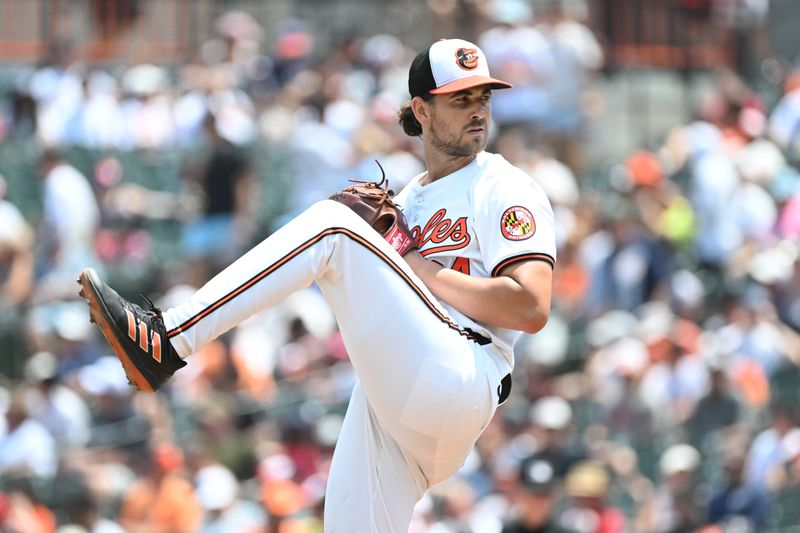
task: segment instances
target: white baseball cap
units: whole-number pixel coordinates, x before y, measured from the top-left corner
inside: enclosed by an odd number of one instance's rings
[[[221,510],[226,508],[232,504],[236,499],[238,491],[238,483],[232,472],[228,469],[220,465],[210,465],[202,468],[195,474],[195,490],[198,500],[202,507],[208,510]]]
[[[565,399],[558,396],[551,395],[540,398],[531,406],[529,413],[530,421],[535,425],[542,428],[554,430],[559,430],[564,429],[568,426],[572,419],[573,413],[570,405]]]
[[[409,71],[409,92],[412,97],[433,94],[443,94],[456,92],[478,86],[488,85],[493,89],[511,88],[511,84],[491,77],[485,55],[479,47],[468,41],[460,39],[443,39],[434,43],[415,57]]]
[[[696,469],[700,464],[702,458],[698,450],[689,444],[680,443],[670,446],[662,455],[659,461],[659,466],[663,475],[670,476],[682,472],[690,472]]]

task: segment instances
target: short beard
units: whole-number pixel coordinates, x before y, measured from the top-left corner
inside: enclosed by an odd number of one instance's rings
[[[444,140],[439,136],[433,123],[431,121],[429,132],[430,140],[433,147],[442,153],[453,158],[473,156],[483,150],[486,145],[485,141],[479,146],[475,148],[466,143],[449,142]]]

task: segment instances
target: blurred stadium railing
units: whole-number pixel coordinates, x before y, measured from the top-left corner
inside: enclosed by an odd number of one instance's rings
[[[319,39],[329,39],[356,29],[361,33],[387,32],[403,37],[426,36],[448,30],[428,15],[430,2],[422,0],[399,0],[377,3],[366,0],[325,1],[317,0],[271,0],[267,2],[252,0],[25,0],[0,0],[0,62],[33,62],[42,58],[49,46],[65,34],[67,28],[82,56],[94,61],[174,62],[188,59],[212,31],[213,21],[225,10],[240,9],[251,13],[263,24],[268,35],[279,31],[282,21],[294,19],[306,21],[319,31],[315,32]],[[737,52],[734,36],[718,23],[709,0],[587,0],[588,23],[597,33],[605,37],[610,66],[650,66],[674,68],[705,68],[729,63]],[[553,0],[537,0],[532,4],[543,4]]]
[[[187,60],[213,31],[213,22],[222,12],[238,9],[252,13],[264,27],[267,39],[278,32],[286,20],[301,20],[310,25],[320,43],[349,33],[370,34],[388,32],[405,40],[459,32],[469,34],[478,30],[463,21],[478,2],[414,0],[392,0],[379,3],[365,0],[135,0],[0,0],[0,62],[28,63],[41,60],[49,46],[67,33],[84,58],[93,61],[173,62]],[[742,25],[737,21],[736,2],[716,2],[712,0],[585,0],[588,25],[603,38],[611,67],[707,68],[731,63],[741,50],[737,33]],[[769,0],[769,10],[775,31],[771,38],[773,47],[797,51],[798,37],[791,29],[795,17],[784,17],[793,11],[794,0]],[[555,0],[531,0],[532,6],[552,4]],[[564,4],[577,4],[568,0]]]
[[[316,35],[322,46],[325,40],[357,32],[372,34],[386,31],[404,37],[410,32],[423,32],[428,36],[426,3],[418,1],[396,1],[377,4],[368,0],[327,1],[313,0],[271,0],[267,2],[256,0],[24,0],[0,0],[0,63],[32,63],[42,59],[52,44],[70,44],[83,59],[95,62],[174,63],[191,59],[203,42],[211,36],[214,22],[220,14],[235,9],[249,12],[262,24],[268,39],[280,31],[286,21],[301,20],[320,30]]]

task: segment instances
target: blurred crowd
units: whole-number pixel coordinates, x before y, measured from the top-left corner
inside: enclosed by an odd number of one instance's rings
[[[0,98],[0,415],[0,532],[320,532],[326,473],[355,376],[329,307],[315,288],[300,292],[207,345],[158,395],[133,394],[119,363],[90,323],[74,280],[81,268],[94,266],[134,301],[140,291],[168,308],[299,211],[342,187],[348,178],[372,179],[379,159],[396,191],[422,169],[418,143],[402,134],[394,112],[407,97],[407,67],[420,43],[405,43],[390,35],[350,36],[321,51],[302,21],[287,21],[272,41],[253,17],[238,11],[223,15],[192,61],[175,67],[140,65],[97,68],[83,63],[68,42],[57,42],[45,63],[14,71],[14,83]],[[493,95],[494,127],[490,150],[499,152],[544,186],[556,213],[558,250],[553,310],[547,328],[517,344],[514,388],[457,476],[431,489],[417,506],[411,531],[420,533],[637,532],[641,533],[790,531],[800,523],[800,297],[800,74],[787,75],[779,98],[766,99],[732,71],[720,72],[689,123],[677,125],[658,146],[643,146],[600,170],[586,155],[586,132],[599,105],[592,85],[605,76],[603,46],[585,24],[582,2],[556,2],[534,11],[527,2],[488,2],[471,36],[486,52],[494,75],[516,86]]]

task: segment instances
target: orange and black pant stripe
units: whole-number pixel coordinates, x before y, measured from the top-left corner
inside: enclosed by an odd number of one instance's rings
[[[366,239],[349,229],[340,227],[333,227],[325,230],[304,242],[277,261],[264,269],[207,307],[202,311],[167,332],[167,337],[171,338],[187,331],[203,319],[216,311],[264,279],[291,260],[327,236],[337,234],[343,235],[363,246],[373,253],[399,275],[434,315],[439,320],[460,334],[480,344],[484,344],[488,342],[486,338],[470,330],[461,327],[439,310],[436,306],[401,268],[396,264],[384,253]]]

